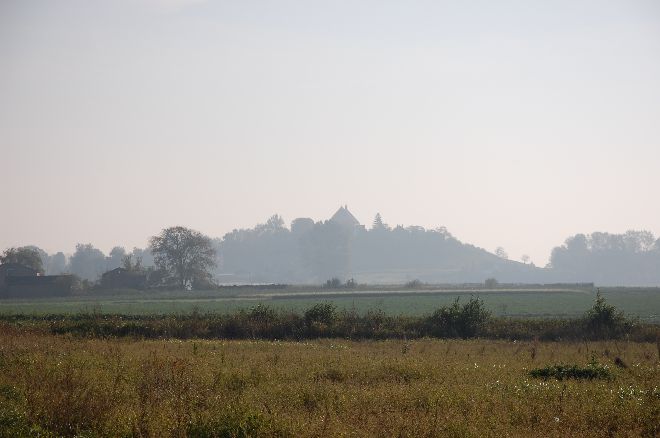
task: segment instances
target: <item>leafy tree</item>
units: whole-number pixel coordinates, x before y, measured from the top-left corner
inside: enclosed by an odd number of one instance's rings
[[[553,249],[549,265],[566,280],[577,281],[588,281],[603,284],[652,285],[660,283],[660,248],[653,234],[647,231],[636,231],[632,230],[622,234],[615,234],[596,232],[587,235],[579,234],[568,238],[563,245]]]
[[[47,268],[47,273],[50,275],[55,275],[63,273],[67,271],[67,260],[65,255],[61,252],[57,252],[57,253],[49,257],[49,260]]]
[[[623,239],[625,248],[628,252],[632,252],[636,253],[649,251],[653,249],[655,237],[651,232],[644,230],[640,231],[630,230],[623,235]]]
[[[140,272],[144,271],[142,263],[142,258],[138,256],[136,257],[132,254],[128,254],[123,256],[122,261],[122,267],[130,272]]]
[[[145,267],[154,267],[155,265],[154,259],[153,255],[149,249],[143,249],[135,247],[131,254],[135,261],[140,260],[142,265]]]
[[[109,254],[107,266],[108,271],[116,268],[122,266],[122,261],[126,255],[126,251],[123,247],[117,246],[113,247]]]
[[[210,238],[196,231],[179,226],[164,229],[159,235],[150,239],[151,252],[153,253],[156,266],[167,273],[176,284],[183,289],[191,289],[197,285],[210,282],[211,278],[210,270],[216,263],[215,257],[216,253]]]
[[[85,280],[94,281],[106,270],[106,258],[103,252],[96,248],[91,244],[76,244],[76,251],[70,259],[70,268],[72,273]]]
[[[504,249],[504,248],[500,246],[501,247],[497,247],[494,254],[502,259],[506,260],[508,259],[508,255]]]
[[[291,232],[295,234],[301,234],[309,231],[313,229],[314,225],[314,221],[310,218],[295,218],[291,223]]]
[[[299,241],[306,233],[297,234],[292,238],[293,234],[285,227],[282,218],[277,215],[273,215],[265,223],[257,225],[250,229],[236,229],[213,242],[220,260],[218,273],[229,273],[240,276],[251,282],[285,282],[297,277],[300,273],[299,262]]]
[[[13,247],[4,251],[4,252],[0,257],[0,263],[16,263],[33,269],[40,273],[44,272],[42,259],[38,250],[33,247],[25,247],[13,248]]]
[[[407,289],[417,289],[422,287],[423,285],[423,283],[418,279],[414,279],[405,283],[404,287]]]
[[[352,232],[349,228],[331,221],[315,224],[313,229],[302,236],[300,240],[301,256],[303,265],[316,281],[325,278],[344,278],[350,273]]]
[[[340,279],[336,277],[327,280],[324,286],[325,288],[329,288],[336,289],[341,287],[342,283]]]
[[[27,249],[31,249],[37,251],[41,259],[43,270],[47,270],[48,265],[50,257],[46,251],[34,245],[27,245],[21,248]],[[43,273],[45,272],[41,271],[39,271]]]
[[[497,288],[499,283],[498,283],[497,279],[493,278],[489,278],[485,280],[484,284],[486,289],[492,289]]]
[[[531,259],[529,255],[525,254],[523,256],[522,254],[521,261],[525,264],[527,264]]]
[[[282,217],[276,214],[269,218],[265,224],[257,225],[256,229],[265,232],[275,232],[285,230],[285,223]]]

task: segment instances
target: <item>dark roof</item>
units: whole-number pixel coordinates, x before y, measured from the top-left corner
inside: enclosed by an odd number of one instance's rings
[[[118,267],[113,269],[102,274],[102,277],[111,276],[118,276],[122,275],[139,276],[146,275],[146,272],[142,271],[132,271],[122,267]]]
[[[17,273],[20,275],[32,275],[36,276],[38,273],[37,271],[27,266],[16,263],[5,263],[0,265],[0,272],[5,272],[8,274],[12,274]]]
[[[347,208],[347,206],[341,206],[337,211],[330,219],[330,221],[346,226],[359,226],[360,224],[359,222]]]
[[[107,271],[102,275],[113,273],[122,273],[128,270],[122,267],[118,267],[111,270]]]
[[[123,267],[117,267],[102,274],[102,277],[110,276],[129,275],[141,275],[145,274],[144,272],[134,271],[129,270]]]

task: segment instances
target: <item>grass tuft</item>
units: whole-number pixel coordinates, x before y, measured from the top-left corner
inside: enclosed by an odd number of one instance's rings
[[[561,364],[548,366],[547,367],[534,369],[529,372],[530,377],[547,379],[554,378],[558,380],[576,379],[577,380],[612,379],[613,375],[607,365],[602,365],[592,360],[587,366],[581,367],[577,365],[565,365]]]

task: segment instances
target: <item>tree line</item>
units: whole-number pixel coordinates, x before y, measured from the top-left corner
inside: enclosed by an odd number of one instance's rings
[[[553,249],[550,261],[550,266],[557,275],[567,279],[564,281],[592,281],[600,284],[619,285],[660,285],[660,238],[656,238],[650,231],[629,231],[623,234],[614,234],[599,232],[588,234],[579,234],[569,237],[564,244]]]
[[[212,286],[213,280],[210,269],[216,265],[216,252],[212,245],[211,239],[199,232],[179,226],[164,229],[160,234],[152,237],[148,251],[136,248],[129,254],[121,247],[114,247],[109,256],[105,256],[101,251],[90,244],[79,244],[67,263],[61,263],[54,272],[47,272],[45,267],[53,270],[52,257],[39,248],[32,246],[7,249],[0,257],[0,263],[17,263],[31,268],[41,274],[48,273],[58,274],[70,272],[87,282],[96,281],[101,274],[122,267],[127,272],[152,274],[151,286],[163,286],[183,289],[202,288]],[[61,261],[60,252],[54,256],[56,260]],[[145,265],[145,255],[148,261]]]
[[[508,260],[502,253],[493,254],[483,249],[459,241],[444,228],[428,229],[416,226],[388,226],[378,214],[369,230],[363,226],[348,227],[329,220],[316,222],[308,218],[297,218],[287,227],[281,216],[275,215],[252,228],[233,230],[222,237],[214,239],[184,227],[171,227],[152,237],[147,248],[134,248],[129,251],[120,246],[113,247],[107,255],[89,243],[77,245],[74,253],[68,256],[60,252],[50,255],[36,246],[7,249],[0,258],[0,262],[20,262],[44,274],[70,273],[90,282],[97,281],[103,273],[119,267],[137,271],[153,272],[156,283],[185,288],[201,288],[211,286],[214,282],[257,283],[309,283],[320,284],[331,278],[346,280],[355,277],[362,281],[403,282],[415,280],[449,283],[480,282],[490,277],[505,282],[593,282],[604,285],[660,285],[660,239],[647,231],[629,231],[623,234],[596,233],[571,236],[560,246],[553,249],[549,265],[540,268],[531,263]]]

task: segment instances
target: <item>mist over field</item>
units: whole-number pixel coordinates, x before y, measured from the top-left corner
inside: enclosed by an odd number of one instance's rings
[[[343,205],[329,220],[315,222],[309,218],[295,218],[288,227],[278,214],[251,228],[233,230],[221,238],[209,239],[209,250],[213,252],[209,266],[211,283],[223,284],[276,283],[301,284],[321,284],[333,278],[343,281],[351,279],[360,283],[383,284],[405,283],[413,280],[428,283],[482,283],[488,278],[507,283],[595,283],[600,286],[660,286],[660,240],[647,231],[630,231],[620,235],[605,233],[580,234],[567,238],[564,244],[554,248],[548,266],[537,266],[526,257],[519,261],[510,260],[502,247],[492,253],[457,239],[445,228],[427,230],[420,226],[390,227],[379,214],[368,228],[360,223]],[[102,274],[138,261],[142,268],[155,269],[157,264],[150,248],[128,250],[117,245],[107,254],[90,244],[78,244],[73,254],[65,255],[61,252],[50,254],[37,247],[28,247],[37,252],[44,273],[53,275],[69,273],[93,282],[99,281]]]
[[[346,205],[367,229],[378,211],[393,229],[421,226],[430,231],[444,226],[457,239],[493,253],[502,246],[512,261],[524,258],[541,268],[552,262],[553,250],[571,236],[644,230],[659,235],[660,133],[660,12],[655,1],[571,2],[478,1],[467,4],[441,1],[383,2],[254,1],[250,2],[179,0],[58,1],[12,0],[0,4],[0,145],[3,177],[0,249],[34,244],[50,253],[74,254],[76,243],[91,243],[108,255],[114,246],[147,248],[149,238],[168,226],[183,225],[216,239],[265,221],[275,213],[286,219],[287,228],[295,218],[329,219],[339,205]],[[648,277],[631,280],[625,269],[621,283],[648,283]]]
[[[660,0],[0,0],[0,437],[502,437],[660,437]]]

